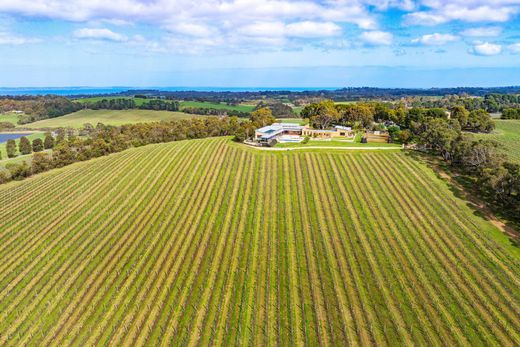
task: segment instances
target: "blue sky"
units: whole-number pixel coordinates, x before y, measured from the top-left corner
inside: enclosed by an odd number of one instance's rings
[[[355,86],[405,87],[478,86],[520,85],[520,0],[330,0],[326,1],[292,0],[110,0],[1,0],[0,8],[0,87],[37,86],[204,86],[227,87],[332,87]]]

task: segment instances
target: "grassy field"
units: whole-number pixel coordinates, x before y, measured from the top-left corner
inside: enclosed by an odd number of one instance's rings
[[[120,125],[124,124],[144,122],[165,121],[183,119],[187,118],[200,117],[196,115],[191,115],[180,112],[145,110],[82,110],[77,112],[63,116],[39,121],[33,123],[25,124],[23,127],[35,129],[45,128],[68,127],[78,128],[82,127],[85,123],[89,123],[95,126],[99,122],[108,125]]]
[[[128,100],[132,99],[135,103],[138,107],[139,106],[146,102],[152,100],[150,99],[139,98],[127,97],[104,97],[100,96],[102,97],[95,97],[83,98],[75,99],[74,101],[84,104],[85,103],[92,103],[104,100],[126,99]]]
[[[492,139],[497,141],[504,146],[504,150],[507,154],[511,160],[515,161],[520,163],[520,120],[495,120],[496,126],[496,130],[491,134],[482,134],[476,135],[480,138]]]
[[[307,122],[307,120],[306,119],[298,118],[278,118],[277,120],[276,118],[276,122],[281,123],[296,123],[302,125],[306,124]]]
[[[17,114],[11,113],[0,113],[0,122],[9,122],[15,125],[17,125],[17,124],[19,117]]]
[[[181,101],[180,103],[181,109],[184,107],[210,108],[218,109],[222,109],[233,110],[243,112],[251,112],[255,109],[255,105],[250,105],[242,104],[234,106],[233,105],[229,105],[222,103],[201,102],[191,101]]]
[[[478,216],[441,181],[432,170],[401,152],[379,153],[343,153],[333,152],[264,153],[229,145],[229,139],[208,139],[147,146],[48,172],[22,182],[15,182],[0,186],[0,345],[311,345],[517,345],[520,340],[519,290],[520,280],[520,252],[498,230]]]

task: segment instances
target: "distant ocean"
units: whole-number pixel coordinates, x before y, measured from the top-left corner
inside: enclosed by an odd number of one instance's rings
[[[303,88],[285,87],[287,88],[251,87],[154,87],[149,87],[71,87],[37,88],[26,87],[14,88],[0,88],[0,95],[9,95],[13,96],[20,95],[45,95],[50,94],[68,96],[90,94],[109,94],[122,92],[130,90],[149,90],[172,91],[178,91],[225,92],[223,91],[240,92],[271,91],[302,91],[325,90],[333,90],[338,89],[337,87],[323,88]]]

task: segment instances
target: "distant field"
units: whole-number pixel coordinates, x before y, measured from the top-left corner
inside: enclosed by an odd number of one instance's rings
[[[400,151],[376,152],[256,152],[222,138],[197,140],[145,146],[44,173],[22,182],[13,182],[0,186],[0,345],[25,346],[98,346],[161,345],[198,346],[517,346],[520,339],[520,250],[491,224],[480,217],[429,168]]]
[[[77,112],[63,116],[44,120],[24,125],[24,127],[36,129],[37,128],[46,128],[67,127],[80,128],[86,123],[91,123],[94,127],[98,123],[102,123],[106,125],[119,125],[133,123],[145,122],[166,121],[198,117],[198,115],[192,115],[180,112],[145,110],[82,110]]]
[[[275,120],[277,121],[275,122],[282,123],[297,123],[301,125],[305,124],[307,121],[307,120],[300,118],[280,118]]]
[[[243,112],[250,112],[254,110],[255,106],[253,105],[247,105],[243,104],[237,105],[229,105],[222,103],[201,102],[191,101],[181,101],[180,103],[181,109],[184,107],[210,108],[219,109],[225,109],[238,111]]]
[[[17,114],[11,113],[0,114],[0,122],[9,122],[15,125],[17,125],[17,124],[19,117]]]
[[[476,135],[480,138],[494,139],[504,146],[504,149],[510,158],[512,160],[520,163],[520,120],[495,120],[496,126],[496,130],[491,134],[482,134]]]

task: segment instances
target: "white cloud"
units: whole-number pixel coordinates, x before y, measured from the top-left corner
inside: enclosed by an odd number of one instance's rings
[[[507,22],[520,12],[520,0],[458,0],[421,0],[424,9],[419,11],[413,12],[405,16],[407,23],[415,25],[436,25],[453,21],[474,22]]]
[[[471,37],[495,37],[500,35],[502,31],[503,30],[499,27],[478,27],[474,28],[470,28],[465,30],[461,32],[461,35]]]
[[[393,36],[391,33],[382,31],[369,31],[361,33],[361,37],[362,41],[369,45],[389,45],[391,44],[393,40]]]
[[[498,44],[495,44],[487,42],[481,42],[483,43],[477,42],[479,43],[474,44],[470,51],[469,51],[471,54],[483,56],[492,56],[500,54],[502,51],[502,46]]]
[[[124,35],[117,33],[105,28],[82,28],[74,31],[74,37],[81,39],[105,40],[109,41],[122,42],[128,41],[128,38]]]
[[[508,46],[509,51],[515,54],[520,54],[520,42],[518,43],[512,44]]]
[[[215,34],[215,29],[203,24],[199,24],[184,22],[178,22],[174,24],[166,26],[168,30],[182,34],[190,36],[201,37],[207,37],[211,36]]]
[[[302,21],[304,22],[299,22],[288,24],[285,29],[288,36],[295,37],[309,38],[318,37],[327,37],[336,36],[341,34],[341,27],[334,23],[330,22],[322,22]]]
[[[434,34],[428,34],[418,38],[412,40],[412,43],[416,43],[431,46],[437,46],[444,45],[450,42],[452,42],[458,40],[458,37],[454,35],[448,34],[432,33]]]
[[[40,42],[40,40],[39,39],[27,37],[19,36],[6,32],[0,32],[0,45],[24,45],[24,44]]]

